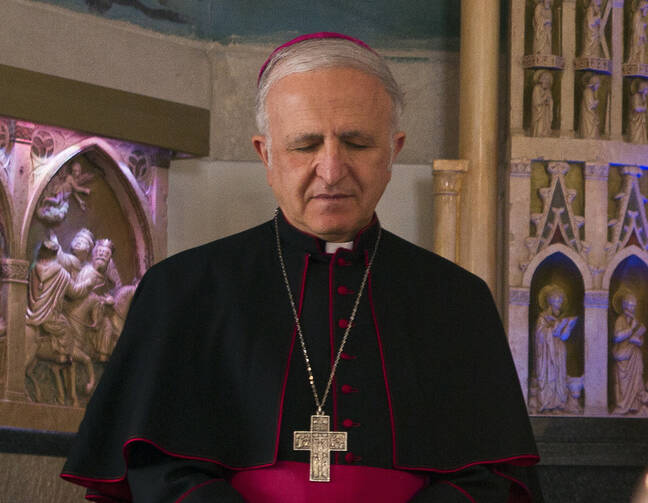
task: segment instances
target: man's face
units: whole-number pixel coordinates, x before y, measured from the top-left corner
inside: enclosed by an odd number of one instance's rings
[[[110,248],[106,246],[96,246],[93,251],[93,264],[97,270],[103,270],[108,264],[111,258],[112,252]]]
[[[629,317],[633,317],[636,309],[636,305],[637,301],[633,296],[626,296],[623,300],[622,305],[624,314],[625,314]]]
[[[266,168],[267,179],[284,214],[293,226],[328,241],[340,242],[351,240],[359,230],[371,221],[375,208],[391,176],[391,163],[404,144],[405,133],[392,133],[392,104],[389,96],[378,79],[355,69],[337,67],[289,75],[278,81],[269,91],[266,101],[269,138],[255,135],[253,143]],[[271,154],[268,150],[271,138]]]
[[[90,245],[84,237],[80,236],[75,236],[71,243],[71,248],[74,254],[78,256],[79,255],[87,254],[90,250]]]
[[[557,293],[555,294],[551,294],[548,299],[548,304],[552,307],[552,311],[555,315],[559,314],[564,300],[562,295]]]

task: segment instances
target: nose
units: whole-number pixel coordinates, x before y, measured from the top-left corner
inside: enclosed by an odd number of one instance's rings
[[[317,158],[316,174],[329,186],[334,186],[347,175],[348,171],[347,161],[345,158],[342,147],[338,141],[330,141],[324,143],[324,148],[321,149]]]

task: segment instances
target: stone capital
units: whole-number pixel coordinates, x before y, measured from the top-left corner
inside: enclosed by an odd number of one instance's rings
[[[514,305],[529,306],[530,302],[530,290],[527,288],[515,288],[511,287],[509,290],[509,304]]]
[[[605,163],[595,163],[585,162],[585,179],[607,181],[608,177],[609,169],[609,164]]]
[[[435,160],[433,164],[433,195],[457,195],[461,189],[463,175],[468,171],[469,160]]]
[[[637,177],[637,178],[642,176],[643,172],[641,168],[637,166],[623,166],[621,169],[621,173],[624,175],[628,175],[630,176]]]
[[[510,176],[515,177],[530,177],[531,173],[531,161],[528,159],[515,159],[510,161]]]
[[[609,304],[609,293],[605,290],[591,290],[585,292],[584,300],[584,304],[585,308],[607,309]]]
[[[29,262],[24,260],[7,258],[0,259],[0,281],[26,284],[27,282],[29,270]]]

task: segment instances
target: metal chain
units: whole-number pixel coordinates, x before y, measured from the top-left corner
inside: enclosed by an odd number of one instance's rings
[[[378,234],[374,248],[370,259],[367,265],[345,332],[341,342],[321,401],[317,391],[307,350],[299,318],[287,274],[281,247],[278,224],[278,214],[279,210],[277,208],[274,218],[274,222],[277,250],[282,272],[299,337],[300,342],[304,356],[308,378],[313,394],[318,415],[323,414],[323,407],[329,394],[338,364],[356,315],[359,305],[379,244],[382,231],[380,227],[378,229]]]

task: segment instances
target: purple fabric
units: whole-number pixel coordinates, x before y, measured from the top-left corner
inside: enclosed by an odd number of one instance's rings
[[[375,53],[371,47],[361,40],[344,34],[332,32],[317,32],[308,34],[301,35],[279,46],[275,49],[273,51],[263,64],[258,75],[257,84],[258,85],[265,70],[273,56],[281,50],[285,48],[307,40],[316,39],[325,39],[334,38],[347,40]]]
[[[235,473],[229,483],[250,503],[332,503],[356,503],[360,501],[370,501],[374,503],[396,503],[409,501],[414,495],[427,484],[427,477],[405,471],[361,466],[331,465],[331,482],[309,482],[309,465],[305,463],[279,461],[272,467],[255,470],[247,470]]]

